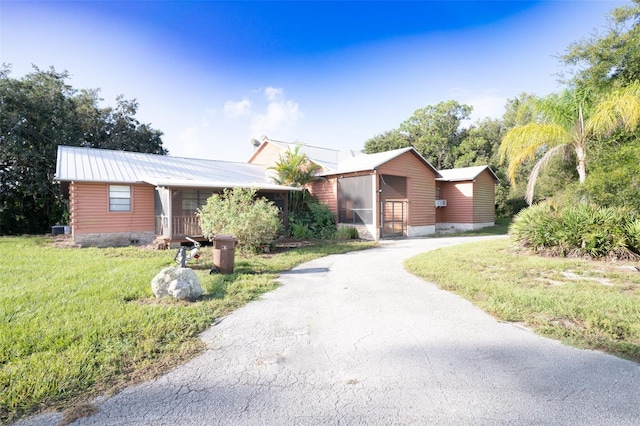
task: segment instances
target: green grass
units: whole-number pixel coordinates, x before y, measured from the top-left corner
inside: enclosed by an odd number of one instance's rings
[[[492,226],[471,231],[449,232],[445,233],[435,234],[429,237],[435,238],[439,238],[455,236],[478,236],[501,235],[505,235],[508,233],[509,227],[511,223],[511,218],[496,218],[494,227]]]
[[[48,407],[63,408],[92,395],[116,390],[127,384],[152,377],[193,356],[203,348],[197,336],[215,320],[277,286],[277,273],[317,257],[371,247],[373,243],[349,241],[316,244],[266,256],[236,256],[236,273],[228,275],[209,275],[213,256],[210,248],[205,248],[200,259],[193,265],[206,294],[196,302],[181,302],[170,299],[156,300],[151,292],[150,280],[164,267],[173,263],[174,251],[153,251],[135,247],[103,249],[68,249],[52,247],[51,240],[42,237],[0,238],[0,326],[0,424]]]
[[[600,350],[635,361],[640,363],[640,273],[630,269],[634,263],[595,261],[575,259],[540,257],[518,252],[512,247],[509,238],[461,245],[429,252],[407,260],[405,266],[411,272],[431,282],[437,283],[443,289],[454,292],[469,300],[500,320],[523,323],[539,334],[560,340],[576,347]]]

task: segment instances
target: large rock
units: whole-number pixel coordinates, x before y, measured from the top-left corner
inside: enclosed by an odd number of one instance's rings
[[[193,270],[189,268],[168,267],[160,271],[151,281],[151,287],[154,294],[157,298],[168,296],[174,297],[176,299],[181,300],[185,299],[194,300],[204,294],[204,291],[200,284],[197,276]]]

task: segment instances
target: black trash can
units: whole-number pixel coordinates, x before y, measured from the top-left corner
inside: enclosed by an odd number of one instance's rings
[[[213,237],[214,259],[214,269],[223,274],[233,274],[235,257],[235,248],[237,245],[238,241],[236,237],[232,235],[217,235]]]

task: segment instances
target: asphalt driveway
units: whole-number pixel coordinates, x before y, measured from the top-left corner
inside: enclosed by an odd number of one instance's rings
[[[231,314],[202,335],[209,348],[199,357],[156,380],[133,387],[97,403],[100,412],[73,424],[86,425],[361,425],[636,425],[640,424],[640,365],[607,355],[568,347],[510,324],[501,323],[460,298],[406,273],[401,261],[420,252],[477,239],[466,237],[391,241],[374,250],[330,256],[307,263],[281,276],[281,287]],[[56,425],[61,415],[47,414],[25,421],[23,425]]]

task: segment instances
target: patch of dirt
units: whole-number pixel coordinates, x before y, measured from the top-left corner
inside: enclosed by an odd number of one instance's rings
[[[565,318],[556,318],[549,321],[550,324],[572,331],[581,330],[585,328],[584,322],[576,320],[572,320]]]
[[[571,271],[564,271],[560,273],[566,278],[570,280],[574,280],[581,281],[581,280],[594,281],[606,286],[614,286],[609,279],[587,276],[579,275]]]
[[[66,426],[81,418],[90,417],[98,412],[98,408],[94,404],[88,403],[81,403],[68,409],[63,412],[63,416],[58,426]]]
[[[79,248],[80,246],[74,243],[72,235],[68,234],[63,234],[59,235],[55,235],[51,236],[51,245],[56,248]]]

